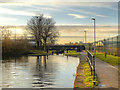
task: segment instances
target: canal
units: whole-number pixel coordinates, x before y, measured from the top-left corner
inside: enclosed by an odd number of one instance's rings
[[[35,56],[31,56],[25,57],[26,56],[19,58],[6,60],[6,61],[2,63],[2,87],[7,88],[72,88],[73,86],[74,81],[75,77],[76,69],[79,63],[79,58],[73,57],[69,57],[62,55],[52,55],[48,56],[48,58],[44,56],[39,57],[39,58]]]

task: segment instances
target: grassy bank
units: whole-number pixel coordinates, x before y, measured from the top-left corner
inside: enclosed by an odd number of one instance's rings
[[[108,63],[114,66],[119,65],[120,65],[119,61],[117,60],[120,60],[120,57],[111,55],[107,55],[105,59],[105,54],[103,53],[96,53],[96,55],[95,56],[100,59],[103,60],[103,61]],[[94,53],[92,51],[91,53],[94,55]]]
[[[91,75],[90,67],[89,66],[87,62],[86,61],[83,65],[84,72],[84,76],[85,78],[83,82],[84,82],[85,86],[85,87],[92,88],[98,85],[98,80],[96,76],[95,75],[95,79],[96,83],[95,82],[96,85],[93,84],[93,75]]]
[[[65,55],[72,56],[80,56],[80,53],[76,52],[76,50],[69,50],[67,54],[66,52]]]
[[[95,77],[96,84],[94,86],[93,81],[93,76],[91,74],[90,68],[88,64],[88,63],[83,61],[83,62],[80,63],[80,65],[78,65],[77,70],[76,76],[74,84],[74,89],[77,88],[93,88],[97,86],[99,82],[97,77]]]

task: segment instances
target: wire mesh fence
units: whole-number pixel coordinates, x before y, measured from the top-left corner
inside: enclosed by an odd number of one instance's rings
[[[120,48],[119,49],[120,42],[119,37],[120,39],[120,35],[110,38],[102,40],[96,41],[95,43],[96,45],[96,52],[101,53],[105,53],[111,55],[118,56],[118,51]],[[92,43],[91,43],[86,46],[88,50],[93,51],[94,51],[94,42]]]

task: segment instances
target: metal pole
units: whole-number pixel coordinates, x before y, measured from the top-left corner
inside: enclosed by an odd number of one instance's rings
[[[96,49],[96,35],[95,32],[96,34],[95,28],[96,30],[95,25],[95,18],[94,21],[94,78],[93,78],[95,81],[95,61]],[[95,82],[94,83],[95,85]]]
[[[96,54],[96,35],[95,32],[96,34],[95,28],[96,30],[95,25],[95,18],[94,20],[94,57]]]
[[[95,61],[96,49],[96,35],[95,28],[96,30],[95,23],[95,18],[92,18],[93,21],[94,19],[94,54],[93,67],[93,72],[94,70],[93,76],[93,80],[95,80]],[[95,86],[95,81],[93,81],[93,82]]]
[[[86,31],[84,31],[85,33],[85,48],[87,51],[86,46],[87,48],[86,43]]]

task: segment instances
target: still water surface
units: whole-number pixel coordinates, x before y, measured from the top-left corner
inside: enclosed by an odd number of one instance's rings
[[[79,59],[75,57],[69,57],[61,55],[52,55],[48,57],[48,59],[44,56],[38,58],[34,56],[23,57],[15,59],[7,60],[6,62],[2,63],[2,87],[17,88],[72,88],[73,86],[74,81],[75,77],[76,69],[78,65],[79,61]]]

